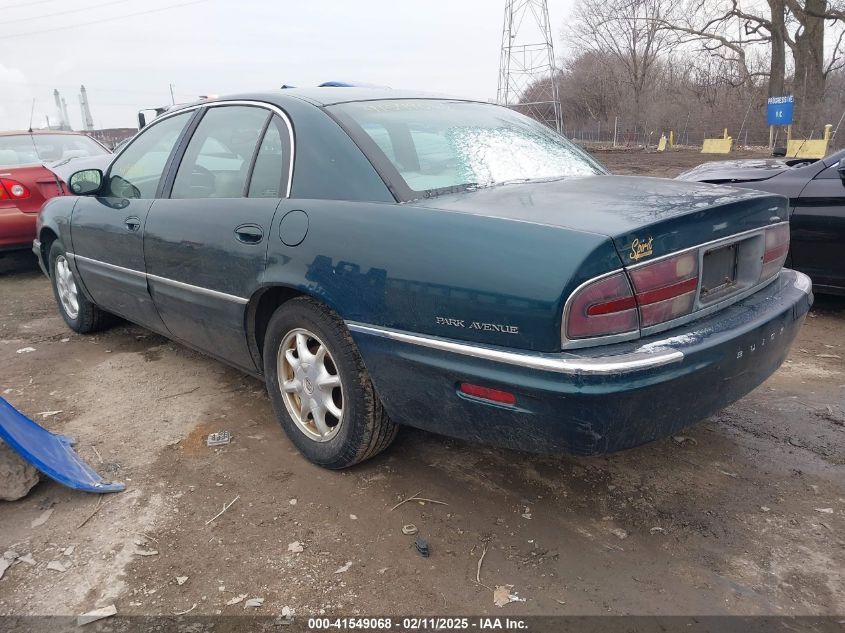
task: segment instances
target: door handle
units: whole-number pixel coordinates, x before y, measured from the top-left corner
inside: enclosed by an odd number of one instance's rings
[[[140,228],[141,224],[140,219],[134,216],[129,216],[131,217],[126,218],[124,223],[127,229],[131,231],[136,231]]]
[[[261,242],[263,238],[263,231],[260,226],[252,224],[245,224],[236,227],[234,231],[236,239],[241,242],[247,244],[257,244]]]

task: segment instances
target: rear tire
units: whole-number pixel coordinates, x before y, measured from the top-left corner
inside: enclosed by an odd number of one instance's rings
[[[284,303],[271,317],[266,332],[263,354],[266,386],[277,418],[292,442],[313,463],[331,469],[342,469],[371,458],[387,448],[397,435],[398,427],[388,417],[378,397],[353,340],[340,318],[325,306],[308,297],[298,297]]]
[[[104,329],[113,322],[113,315],[104,311],[87,299],[81,291],[77,278],[69,264],[67,254],[59,241],[54,241],[49,252],[49,267],[51,283],[60,314],[69,328],[79,333],[90,333]]]

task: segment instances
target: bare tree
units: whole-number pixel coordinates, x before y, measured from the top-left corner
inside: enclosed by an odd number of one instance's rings
[[[643,99],[650,83],[654,78],[654,71],[660,56],[669,52],[674,45],[674,38],[661,26],[673,0],[611,0],[601,3],[589,0],[580,0],[574,10],[574,20],[564,34],[571,44],[585,52],[590,51],[613,61],[623,70],[619,79],[630,88],[633,99],[633,115],[637,123],[641,122]]]

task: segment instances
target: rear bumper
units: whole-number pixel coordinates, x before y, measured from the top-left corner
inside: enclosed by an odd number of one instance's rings
[[[634,342],[557,354],[528,353],[478,346],[353,323],[348,324],[388,414],[397,422],[473,441],[539,452],[567,452],[595,454],[624,449],[666,436],[717,411],[747,394],[775,371],[783,361],[813,301],[810,278],[791,270],[783,270],[774,282],[753,295],[717,313],[674,330]],[[457,393],[458,383],[466,381],[515,393],[516,405],[496,405]]]
[[[26,249],[32,242],[36,235],[36,224],[39,213],[25,213],[14,207],[0,207],[0,251]]]

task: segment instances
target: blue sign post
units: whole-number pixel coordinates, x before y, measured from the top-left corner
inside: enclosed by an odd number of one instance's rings
[[[788,96],[770,97],[767,102],[767,122],[770,128],[769,150],[773,150],[774,144],[774,125],[787,126],[787,142],[789,141],[790,129],[793,119],[794,96],[789,95]]]
[[[793,114],[794,96],[769,97],[767,104],[767,121],[768,125],[791,125],[793,118]]]

